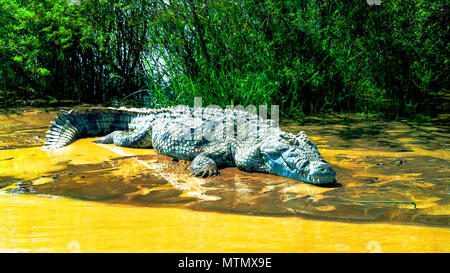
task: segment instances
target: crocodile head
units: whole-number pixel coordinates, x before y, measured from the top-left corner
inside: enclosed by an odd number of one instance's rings
[[[336,183],[335,178],[336,174],[331,165],[324,160],[320,154],[317,148],[309,138],[302,131],[297,135],[283,132],[269,137],[260,143],[259,149],[262,161],[266,172],[318,185],[331,184]]]

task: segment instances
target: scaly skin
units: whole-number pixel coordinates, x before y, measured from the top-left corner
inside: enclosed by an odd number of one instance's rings
[[[259,116],[242,111],[205,108],[194,108],[179,106],[161,109],[94,108],[61,112],[52,124],[42,149],[55,149],[69,144],[79,138],[91,136],[105,136],[93,142],[107,144],[114,144],[122,147],[153,148],[159,153],[180,159],[192,161],[191,170],[194,175],[204,177],[217,175],[219,167],[235,166],[243,170],[253,172],[264,172],[291,178],[314,184],[326,184],[335,183],[335,171],[322,157],[317,148],[307,136],[302,132],[296,135],[282,131],[269,120],[263,120]]]

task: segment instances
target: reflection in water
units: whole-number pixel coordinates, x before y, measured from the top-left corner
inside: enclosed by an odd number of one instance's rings
[[[82,139],[66,147],[47,153],[39,150],[46,128],[56,112],[29,110],[20,115],[0,116],[0,188],[9,193],[33,193],[34,195],[13,195],[31,200],[37,195],[50,196],[62,196],[85,200],[100,201],[106,205],[92,205],[100,210],[120,210],[114,203],[152,207],[171,207],[175,211],[193,215],[206,213],[197,210],[280,216],[296,216],[344,221],[420,224],[449,227],[449,215],[450,149],[442,149],[450,138],[449,123],[438,123],[449,118],[445,116],[436,121],[422,124],[409,121],[361,121],[356,117],[344,119],[330,116],[325,119],[307,119],[303,125],[293,122],[284,123],[284,130],[295,133],[304,129],[317,145],[323,156],[335,168],[340,187],[319,187],[282,177],[257,173],[246,173],[233,168],[222,169],[219,177],[203,179],[192,176],[189,171],[189,162],[181,161],[174,162],[168,157],[156,154],[153,150],[120,148],[112,145],[97,145],[92,143],[92,139]],[[256,216],[232,215],[211,216],[246,221]],[[329,224],[312,220],[318,227]],[[150,211],[158,217],[163,217],[165,212],[158,216],[156,208]],[[281,222],[294,220],[288,218],[274,218]],[[360,231],[359,225],[354,225],[356,234]],[[342,246],[341,252],[353,249]],[[185,210],[189,208],[197,211]],[[0,214],[2,220],[5,215]]]
[[[205,195],[206,188],[201,184],[204,184],[204,180],[190,175],[185,172],[169,171],[168,169],[172,163],[168,163],[164,160],[152,159],[150,165],[144,160],[138,158],[132,153],[128,153],[123,150],[123,148],[111,145],[97,144],[100,146],[110,150],[115,153],[122,156],[130,157],[144,167],[151,171],[157,176],[163,179],[171,184],[174,188],[182,191],[184,196],[190,196],[195,197],[201,200],[216,200],[220,198],[218,197]],[[144,191],[144,196],[151,191],[155,191],[157,189],[148,189]],[[143,194],[140,191],[139,194]]]

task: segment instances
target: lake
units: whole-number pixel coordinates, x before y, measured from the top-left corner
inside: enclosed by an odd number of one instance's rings
[[[55,117],[59,108],[47,109],[26,107],[17,109],[15,113],[0,116],[0,252],[449,252],[450,224],[450,115],[442,115],[423,122],[404,120],[388,121],[352,114],[328,115],[320,117],[306,117],[302,121],[286,120],[281,123],[282,129],[294,133],[303,130],[314,141],[322,155],[336,169],[338,186],[320,187],[287,178],[264,174],[243,172],[235,168],[222,168],[220,176],[211,178],[193,177],[189,172],[189,162],[173,160],[150,149],[133,149],[91,143],[95,138],[81,139],[61,149],[49,151],[40,151],[50,121]]]

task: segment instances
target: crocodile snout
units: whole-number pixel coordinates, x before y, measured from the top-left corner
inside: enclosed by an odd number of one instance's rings
[[[313,180],[317,180],[318,183],[330,183],[334,181],[336,174],[334,170],[331,165],[325,162],[311,162],[309,168],[309,176],[313,178]]]

